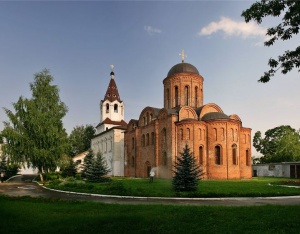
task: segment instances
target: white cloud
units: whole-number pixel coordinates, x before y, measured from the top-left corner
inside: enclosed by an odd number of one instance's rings
[[[267,30],[266,28],[260,26],[253,22],[246,23],[241,21],[239,22],[226,17],[221,17],[220,21],[210,23],[206,26],[202,28],[198,35],[202,36],[209,35],[210,35],[219,31],[223,32],[225,36],[236,36],[244,38],[255,37],[266,38],[266,34]]]
[[[151,26],[144,26],[144,30],[150,35],[152,35],[157,33],[161,33],[162,31],[162,30],[155,28],[154,28]]]

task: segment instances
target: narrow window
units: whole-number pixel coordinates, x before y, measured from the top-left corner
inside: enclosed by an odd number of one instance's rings
[[[143,126],[146,126],[146,119],[147,118],[143,117]]]
[[[199,129],[199,140],[202,140],[202,131],[203,130]]]
[[[133,168],[135,164],[134,157],[133,155],[131,158],[131,165]]]
[[[167,142],[166,141],[166,129],[164,127],[163,132],[163,143]]]
[[[234,145],[232,145],[232,161],[233,165],[237,165],[237,147],[234,143]]]
[[[199,149],[199,164],[202,165],[203,163],[203,146],[200,146]]]
[[[151,122],[153,118],[153,114],[151,112],[149,122]]]
[[[165,151],[163,154],[163,165],[166,166],[167,166],[167,154]]]
[[[236,140],[234,138],[234,130],[231,128],[232,141]]]
[[[221,151],[220,146],[216,146],[215,149],[215,164],[220,165],[221,165]]]
[[[114,112],[117,113],[118,113],[118,105],[116,104],[114,104]]]
[[[166,91],[166,107],[169,108],[170,108],[170,95],[169,97],[170,93],[168,88]]]
[[[217,140],[217,129],[215,128],[213,129],[214,133],[214,138],[216,142]]]
[[[144,145],[145,147],[145,135],[143,133],[142,138],[142,143],[141,141],[143,147]]]
[[[198,105],[198,88],[196,85],[195,90],[195,107],[199,106]]]
[[[146,144],[148,147],[149,143],[149,133],[147,133],[146,138]]]
[[[187,128],[187,134],[186,139],[189,140],[190,140],[190,130],[191,129]]]
[[[249,150],[246,150],[246,166],[250,166],[250,161]]]
[[[133,136],[132,141],[132,149],[136,148],[135,147],[135,140]]]
[[[187,86],[185,86],[185,105],[188,105],[189,103],[189,87]]]
[[[178,88],[179,87],[175,86],[175,107],[178,106]]]
[[[153,131],[151,134],[151,144],[154,145],[155,140],[155,136]]]
[[[107,102],[106,107],[106,113],[109,113],[109,104]]]

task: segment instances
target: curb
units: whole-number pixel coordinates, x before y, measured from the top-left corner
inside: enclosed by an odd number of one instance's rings
[[[130,196],[110,195],[98,194],[82,193],[78,192],[66,191],[48,188],[42,185],[35,181],[33,182],[35,182],[40,186],[48,190],[67,194],[71,194],[87,196],[96,197],[109,198],[124,199],[128,199],[149,200],[165,200],[172,201],[170,200],[179,201],[228,201],[235,200],[235,201],[256,200],[278,200],[285,199],[289,198],[300,199],[300,195],[294,196],[290,196],[270,197],[231,197],[211,198],[191,198],[163,197],[146,197]]]

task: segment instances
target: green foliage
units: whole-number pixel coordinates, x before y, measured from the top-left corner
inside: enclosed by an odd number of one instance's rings
[[[84,178],[91,182],[105,182],[109,181],[109,178],[105,177],[110,171],[107,166],[105,158],[103,157],[101,153],[97,153],[96,157],[91,149],[89,152],[86,156],[84,160],[84,162],[82,174]]]
[[[78,164],[73,161],[71,157],[69,160],[69,164],[67,165],[63,168],[62,169],[62,176],[65,177],[75,177],[77,173],[77,166]]]
[[[68,139],[69,143],[69,147],[70,147],[69,151],[69,155],[72,157],[76,156],[78,154],[88,150],[89,149],[91,144],[91,140],[95,133],[95,129],[92,125],[88,125],[84,126],[82,125],[80,126],[76,126],[72,131]]]
[[[300,0],[262,0],[255,3],[248,9],[242,12],[242,16],[244,17],[246,22],[253,20],[260,24],[262,21],[262,19],[268,16],[276,17],[283,16],[281,24],[280,22],[276,27],[272,27],[267,30],[267,35],[271,38],[265,42],[265,46],[270,46],[274,44],[279,39],[284,41],[291,39],[295,35],[299,33],[300,19]],[[267,83],[275,73],[281,68],[281,72],[285,74],[289,72],[294,68],[299,68],[297,72],[300,72],[300,45],[294,50],[290,51],[286,51],[283,55],[278,56],[277,60],[270,57],[269,61],[270,70],[264,73],[264,74],[259,80],[259,82]]]
[[[196,163],[195,159],[190,151],[190,147],[189,149],[187,144],[181,153],[180,152],[180,157],[176,156],[176,160],[174,168],[174,175],[172,183],[174,187],[175,191],[197,191],[198,181],[203,173],[199,166],[196,165]]]
[[[56,169],[59,160],[66,150],[67,144],[67,135],[65,130],[63,127],[62,119],[65,115],[68,109],[59,97],[59,90],[56,85],[51,85],[53,78],[46,69],[41,72],[36,74],[35,73],[34,82],[29,84],[32,92],[32,98],[29,99],[21,97],[13,105],[15,112],[5,108],[4,109],[10,121],[3,122],[5,127],[2,133],[7,140],[7,144],[3,148],[4,153],[9,156],[11,161],[17,163],[27,163],[27,165],[38,169],[40,174],[44,171],[52,171]]]
[[[284,125],[277,127],[267,130],[263,139],[260,131],[256,132],[253,139],[253,145],[257,151],[264,155],[264,157],[260,158],[260,163],[281,162],[285,162],[300,161],[300,133],[288,125]]]
[[[6,180],[13,176],[17,175],[20,169],[20,166],[18,164],[12,163],[8,161],[8,157],[7,157],[3,155],[1,156],[0,157],[0,172],[4,172],[4,178],[2,179]]]

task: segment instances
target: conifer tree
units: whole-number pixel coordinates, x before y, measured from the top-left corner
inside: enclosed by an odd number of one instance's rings
[[[96,157],[91,149],[90,151],[89,149],[89,153],[85,156],[84,161],[83,169],[82,173],[82,177],[86,178],[88,181],[93,182],[103,182],[109,180],[103,176],[107,175],[110,171],[110,170],[107,166],[105,159],[102,155],[101,153],[97,153]]]
[[[183,147],[183,152],[180,152],[180,156],[176,156],[176,161],[174,167],[174,171],[173,169],[174,174],[172,183],[175,190],[179,192],[184,191],[196,191],[197,189],[198,184],[198,180],[200,180],[200,176],[203,175],[203,171],[200,168],[200,166],[196,165],[196,161],[191,152],[190,154],[190,149],[187,144],[184,149]]]
[[[75,177],[75,176],[77,172],[77,167],[76,169],[77,163],[75,163],[70,157],[69,164],[64,167],[62,171],[62,176],[67,177]]]
[[[89,148],[88,154],[85,156],[84,161],[82,168],[82,177],[88,179],[90,176],[92,172],[92,168],[94,160],[94,154],[92,150],[90,149]]]
[[[97,153],[94,159],[94,163],[93,161],[90,177],[87,179],[92,182],[104,182],[108,180],[108,178],[103,177],[108,174],[111,171],[108,168],[105,158],[103,157],[101,153]]]

